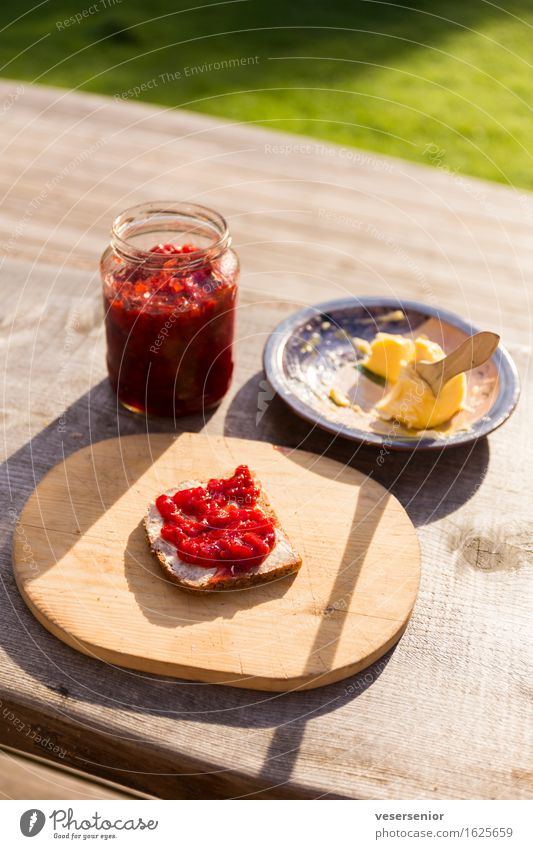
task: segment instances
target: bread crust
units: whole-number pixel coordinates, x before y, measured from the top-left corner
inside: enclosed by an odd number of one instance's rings
[[[254,568],[247,572],[234,576],[227,576],[218,578],[214,576],[205,584],[199,585],[195,582],[181,577],[175,572],[166,554],[155,548],[150,536],[149,530],[150,514],[153,503],[149,507],[143,522],[148,543],[153,553],[157,558],[166,577],[172,582],[187,592],[196,593],[215,592],[225,590],[244,589],[276,580],[297,572],[301,567],[302,559],[292,546],[279,522],[278,518],[260,487],[260,496],[256,503],[273,522],[277,531],[286,540],[290,547],[290,556],[286,561],[263,572],[256,571],[262,566]],[[257,485],[261,487],[256,477],[252,473]],[[178,489],[168,491],[174,493]]]

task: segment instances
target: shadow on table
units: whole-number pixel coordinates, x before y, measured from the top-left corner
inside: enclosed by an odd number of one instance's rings
[[[489,460],[489,444],[485,437],[469,445],[446,448],[438,451],[391,452],[380,455],[379,449],[334,436],[296,416],[278,396],[265,402],[269,395],[263,373],[259,372],[244,384],[232,400],[225,419],[225,434],[229,436],[268,441],[292,448],[310,451],[317,454],[326,454],[344,464],[348,464],[369,475],[397,497],[407,511],[413,523],[418,526],[433,522],[453,512],[469,500],[479,488],[486,474]]]
[[[117,471],[104,495],[98,481],[98,475],[102,470],[94,455],[85,468],[87,488],[93,487],[100,498],[93,511],[77,511],[71,496],[61,508],[65,513],[72,512],[72,522],[81,536],[88,531],[97,519],[135,483],[136,475],[141,476],[169,444],[150,438],[158,433],[178,433],[182,430],[200,430],[209,419],[206,415],[182,419],[183,427],[178,431],[172,420],[149,419],[124,410],[111,390],[108,381],[103,380],[68,408],[62,416],[50,424],[10,457],[0,468],[0,484],[4,508],[0,519],[4,558],[16,520],[30,494],[48,471],[80,449],[114,437],[121,439],[134,434],[146,436],[146,451],[135,453],[135,464],[126,462],[130,450],[126,439],[117,446]],[[54,522],[57,506],[51,500],[38,503],[39,519],[46,527],[48,522]],[[53,553],[57,561],[68,551],[74,538],[65,534],[56,541]],[[71,493],[71,484],[65,479],[65,484]]]
[[[133,710],[139,712],[141,728],[144,714],[164,716],[245,728],[282,726],[288,734],[310,718],[335,709],[362,694],[385,669],[392,652],[358,675],[327,687],[306,691],[304,701],[301,693],[268,693],[217,685],[215,701],[212,685],[166,678],[111,666],[76,652],[48,633],[31,615],[19,594],[11,568],[11,541],[15,518],[36,485],[51,467],[80,448],[103,439],[147,432],[146,421],[119,408],[106,380],[102,382],[68,408],[62,418],[53,422],[7,460],[0,469],[3,502],[2,521],[2,575],[4,591],[8,597],[0,640],[4,648],[24,671],[65,698],[72,697],[110,708]],[[198,431],[204,429],[207,420],[201,415],[180,420],[183,430]],[[173,422],[150,420],[150,432],[174,432]],[[147,454],[147,465],[152,459]]]
[[[232,400],[225,419],[225,435],[263,440],[319,454],[326,454],[342,463],[351,465],[379,482],[401,502],[415,525],[427,524],[451,513],[469,500],[478,489],[486,474],[489,457],[488,442],[486,438],[469,445],[445,449],[437,452],[391,452],[383,455],[375,448],[333,436],[294,415],[277,395],[272,399],[263,373],[259,372],[244,384]],[[263,764],[261,775],[267,781],[274,770],[278,782],[283,783],[289,781],[296,762],[307,722],[299,720],[276,728]],[[294,461],[300,462],[295,454]]]
[[[64,416],[43,430],[3,464],[4,530],[2,546],[3,584],[8,598],[0,641],[17,664],[29,675],[61,695],[68,713],[69,698],[83,700],[105,708],[137,712],[139,733],[157,716],[197,723],[215,723],[253,733],[256,728],[275,728],[261,774],[266,784],[274,778],[282,784],[290,779],[307,724],[311,719],[337,709],[361,696],[385,671],[394,649],[362,672],[343,681],[303,693],[270,693],[170,679],[107,665],[80,654],[50,635],[30,614],[19,595],[10,566],[12,519],[4,517],[18,515],[27,497],[45,473],[62,458],[87,445],[103,439],[148,431],[146,421],[119,408],[106,380],[69,407]],[[309,427],[291,415],[275,398],[257,425],[253,437],[328,454],[371,473],[376,454],[358,446],[338,444],[320,432],[309,432]],[[375,476],[401,499],[419,523],[449,511],[443,508],[448,487],[457,477],[457,462],[437,474],[440,496],[417,502],[417,492],[443,460],[421,457],[427,468],[421,475],[419,459],[412,472],[407,457],[391,457]],[[262,377],[258,374],[239,391],[231,403],[226,418],[226,434],[250,438],[257,411],[257,395]],[[203,416],[180,420],[180,430],[199,431],[210,427]],[[173,422],[149,420],[149,432],[174,432]],[[473,452],[476,468],[484,470],[488,453],[486,449]],[[326,651],[335,651],[334,640]],[[461,499],[469,497],[463,487]],[[468,456],[458,462],[463,467]]]

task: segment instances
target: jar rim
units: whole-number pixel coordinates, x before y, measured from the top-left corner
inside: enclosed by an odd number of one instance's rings
[[[210,208],[199,204],[176,201],[152,201],[131,206],[114,218],[111,228],[111,246],[125,261],[159,267],[169,260],[168,255],[153,252],[149,249],[140,248],[131,242],[131,238],[142,233],[149,233],[152,229],[167,230],[171,233],[174,228],[168,226],[171,222],[195,223],[212,232],[212,240],[205,246],[182,255],[176,254],[171,257],[179,265],[196,266],[215,259],[224,253],[232,245],[226,220],[221,214]],[[149,223],[158,220],[159,227],[151,227]]]

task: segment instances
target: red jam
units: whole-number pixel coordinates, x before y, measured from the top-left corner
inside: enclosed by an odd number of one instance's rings
[[[201,486],[177,492],[173,497],[162,495],[156,500],[156,506],[164,521],[161,536],[176,547],[179,556],[182,560],[195,565],[210,568],[223,566],[236,568],[241,571],[247,571],[261,564],[275,546],[275,522],[263,512],[257,504],[260,493],[246,465],[240,465],[229,479],[211,479],[205,488]]]
[[[170,243],[156,245],[146,252],[148,259],[145,263],[132,263],[114,253],[103,256],[105,321],[107,342],[107,364],[111,382],[122,404],[132,410],[158,416],[179,416],[201,411],[219,402],[229,387],[233,369],[232,350],[238,265],[235,255],[230,250],[210,261],[208,253],[191,244],[178,245]]]

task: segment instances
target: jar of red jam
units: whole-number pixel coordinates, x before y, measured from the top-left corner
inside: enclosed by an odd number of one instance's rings
[[[224,218],[209,208],[194,204],[154,202],[129,208],[116,218],[112,225],[111,243],[101,258],[107,346],[107,363],[110,380],[121,403],[129,410],[164,417],[180,416],[201,411],[216,405],[226,393],[232,376],[234,325],[239,263]]]

